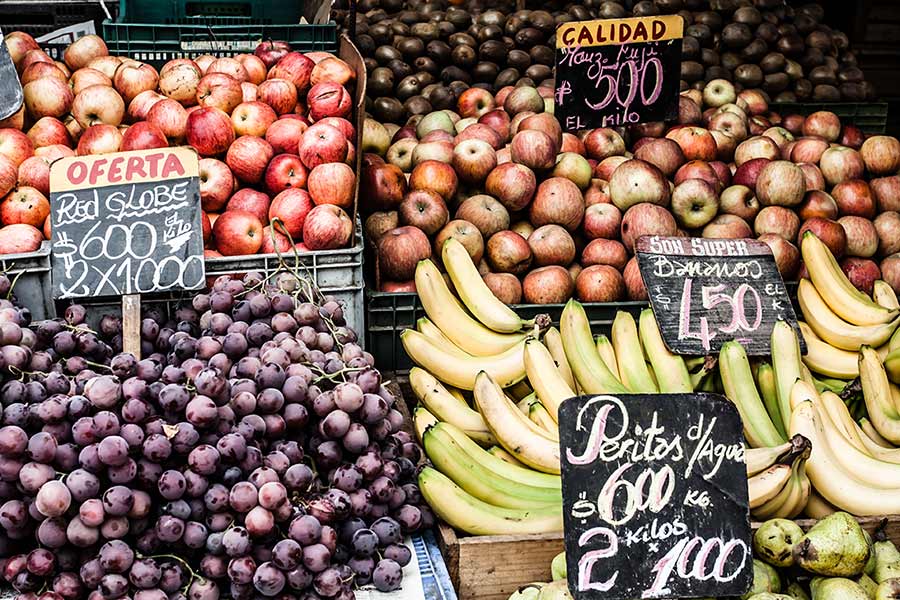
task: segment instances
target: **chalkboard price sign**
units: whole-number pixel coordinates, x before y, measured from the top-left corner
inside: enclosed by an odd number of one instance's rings
[[[750,239],[716,239],[645,236],[638,239],[636,247],[639,268],[666,345],[674,353],[690,355],[704,355],[717,352],[725,342],[733,339],[739,341],[750,355],[769,355],[772,329],[777,321],[784,320],[797,329],[797,322],[793,307],[769,246],[763,242]],[[802,352],[807,348],[798,331]]]
[[[14,64],[5,42],[3,32],[0,30],[0,120],[4,120],[15,114],[21,107],[23,100],[23,90]]]
[[[560,25],[557,30],[555,62],[556,73],[555,114],[565,130],[570,131],[599,127],[625,126],[643,122],[671,120],[677,117],[680,80],[683,19],[677,15],[572,22]]]
[[[196,153],[190,148],[167,148],[90,156],[69,157],[57,160],[51,166],[52,284],[53,298],[117,296],[155,292],[198,289],[205,284],[198,162]]]
[[[751,534],[741,418],[735,406],[721,395],[701,394],[581,396],[565,401],[559,410],[562,486],[568,585],[577,600],[628,600],[644,598],[683,598],[737,596],[748,591],[752,582]]]

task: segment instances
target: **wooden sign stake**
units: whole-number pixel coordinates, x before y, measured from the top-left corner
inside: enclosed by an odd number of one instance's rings
[[[122,311],[123,351],[132,354],[140,361],[141,355],[141,335],[140,294],[128,294],[123,296],[122,303]]]

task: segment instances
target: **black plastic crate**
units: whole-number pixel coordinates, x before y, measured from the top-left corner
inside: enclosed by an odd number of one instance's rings
[[[862,103],[825,103],[805,102],[803,103],[774,103],[769,107],[783,116],[794,113],[806,116],[818,111],[830,111],[837,115],[844,122],[852,123],[868,134],[882,134],[886,132],[888,121],[888,103],[884,102]]]
[[[100,31],[103,22],[107,17],[98,0],[49,0],[40,2],[16,0],[0,0],[0,27],[6,34],[15,31],[22,31],[36,38],[62,28],[87,21],[94,21],[95,30]],[[106,1],[106,7],[115,19],[118,9],[117,2]]]

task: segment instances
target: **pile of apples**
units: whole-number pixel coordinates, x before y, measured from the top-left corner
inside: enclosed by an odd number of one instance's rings
[[[294,53],[285,42],[262,42],[253,53],[220,59],[210,55],[169,61],[158,72],[153,66],[124,57],[110,56],[105,42],[96,35],[83,36],[67,47],[60,62],[52,60],[27,33],[13,32],[4,37],[23,84],[24,104],[17,113],[0,124],[0,254],[35,251],[50,234],[49,175],[51,161],[61,157],[191,145],[200,157],[200,187],[206,255],[212,257],[278,252],[336,249],[350,245],[356,186],[352,88],[356,75],[346,62],[326,52]]]
[[[462,92],[455,111],[445,110],[411,118],[403,128],[366,120],[363,135],[363,166],[360,196],[368,242],[377,248],[377,286],[381,291],[413,291],[416,262],[427,257],[439,260],[443,241],[453,236],[466,247],[493,292],[506,303],[562,303],[573,297],[592,303],[647,298],[633,254],[634,241],[642,235],[689,236],[711,238],[758,238],[770,246],[786,282],[804,275],[797,240],[810,229],[830,247],[855,285],[870,293],[873,282],[882,277],[900,292],[900,142],[891,136],[868,136],[830,112],[782,116],[770,111],[766,94],[758,89],[737,91],[727,80],[713,80],[704,89],[681,92],[677,123],[644,123],[625,129],[600,128],[574,133],[564,132],[554,115],[551,87],[507,87],[494,95],[475,87]]]

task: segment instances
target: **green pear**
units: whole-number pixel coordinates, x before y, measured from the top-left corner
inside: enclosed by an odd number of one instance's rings
[[[864,532],[868,544],[870,548],[870,553],[869,558],[864,569],[864,572],[866,575],[873,576],[875,569],[877,565],[877,559],[874,547],[874,541],[871,536],[868,532]]]
[[[879,584],[886,580],[900,577],[900,552],[892,542],[888,540],[878,541],[873,544],[873,549],[875,557],[875,566],[871,577]]]
[[[764,522],[755,533],[753,537],[753,550],[758,557],[769,564],[778,567],[790,567],[793,563],[792,551],[793,547],[804,535],[802,529],[792,520],[777,518]]]
[[[875,598],[878,585],[874,580],[864,573],[854,580],[864,589],[867,594],[867,596],[871,599]]]
[[[780,578],[776,570],[771,566],[757,559],[753,559],[753,579],[751,588],[748,592],[741,596],[741,600],[747,600],[755,595],[766,592],[773,593],[777,593],[781,591],[781,583]]]
[[[837,577],[824,578],[819,577],[813,579],[811,586],[812,596],[812,600],[869,600],[868,596],[863,588],[853,581],[849,579]]]
[[[783,594],[767,592],[756,594],[750,597],[748,600],[792,600],[791,596]]]
[[[538,600],[542,589],[548,584],[538,582],[534,582],[521,587],[510,596],[508,600]]]
[[[810,600],[810,597],[799,583],[795,581],[788,586],[786,590],[786,594],[790,597],[795,600]]]
[[[542,588],[537,600],[573,600],[568,588],[567,582],[564,579],[559,581],[555,581],[546,585]]]
[[[552,559],[551,566],[552,581],[562,580],[566,580],[567,576],[567,565],[565,552],[561,552]]]
[[[852,577],[862,573],[869,558],[870,548],[866,540],[864,532],[855,519],[845,512],[836,512],[821,520],[814,526],[793,546],[793,563],[814,574],[836,577]]]
[[[900,599],[900,579],[895,578],[885,580],[878,585],[873,598],[876,600],[891,600]]]

